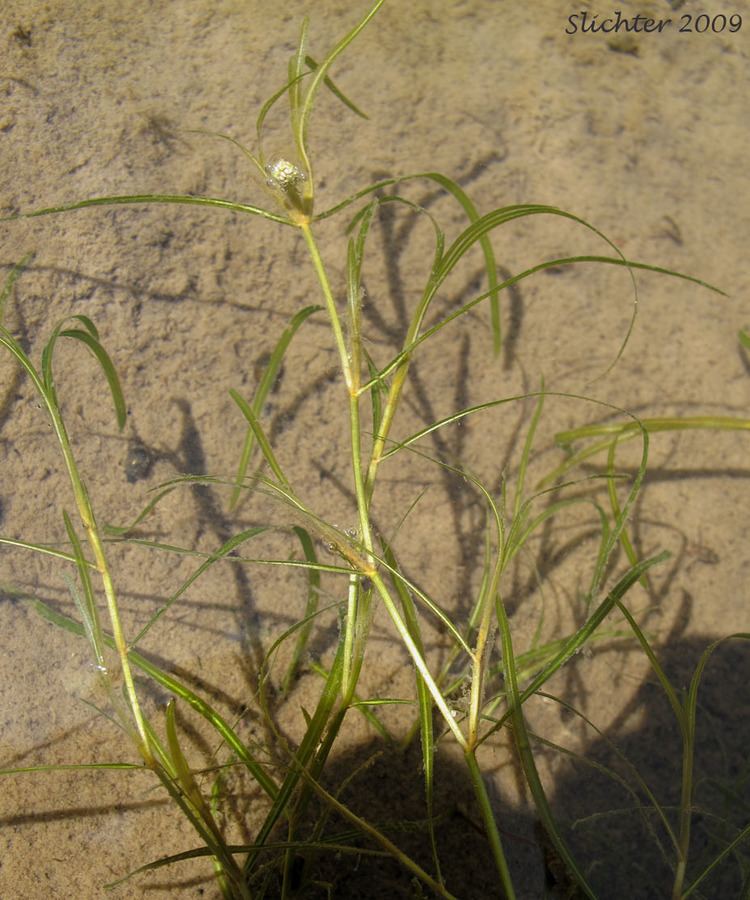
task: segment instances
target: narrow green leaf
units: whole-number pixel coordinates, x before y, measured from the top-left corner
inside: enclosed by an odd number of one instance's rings
[[[509,900],[515,900],[516,896],[511,876],[492,805],[481,771],[477,762],[475,749],[465,751],[465,758],[480,811],[485,827],[486,836],[490,845],[502,887],[502,896]]]
[[[750,823],[736,835],[736,836],[699,875],[692,882],[681,894],[681,900],[685,900],[688,896],[692,895],[695,890],[704,879],[728,856],[743,842],[750,838]]]
[[[372,728],[382,739],[390,744],[395,743],[396,739],[369,707],[389,704],[414,706],[413,701],[409,700],[387,699],[386,698],[366,701],[361,699],[355,692],[349,708],[358,710]],[[320,663],[311,662],[310,668],[324,679],[328,677],[329,673]]]
[[[301,73],[298,75],[292,76],[289,81],[271,95],[271,96],[262,106],[256,121],[256,132],[260,157],[259,163],[262,171],[262,163],[265,158],[262,150],[263,142],[263,129],[266,117],[274,105],[288,92],[291,94],[295,87],[308,73]]]
[[[429,834],[432,857],[438,882],[443,883],[434,825],[434,765],[435,743],[433,717],[433,703],[428,686],[420,673],[415,669],[416,688],[419,710],[419,724],[425,799]],[[397,561],[391,545],[384,542],[382,555],[390,567],[392,584],[399,598],[406,626],[420,654],[424,655],[424,644],[422,639],[416,607],[400,575]]]
[[[320,572],[315,568],[309,568],[308,573],[308,584],[306,608],[304,613],[305,625],[299,629],[291,661],[282,682],[282,693],[287,694],[296,676],[301,660],[306,652],[313,623],[318,607],[320,591]],[[293,530],[301,545],[306,560],[313,565],[317,566],[317,557],[313,542],[307,530],[298,526],[294,526]]]
[[[642,576],[647,570],[669,558],[669,553],[665,551],[640,562],[628,570],[601,602],[578,631],[566,640],[554,656],[519,694],[519,702],[522,704],[535,693],[569,660],[589,641],[594,633],[610,613],[615,605]],[[494,727],[483,736],[482,742],[506,724],[511,713],[506,713],[498,721]]]
[[[312,170],[307,152],[307,132],[311,111],[319,88],[328,74],[328,71],[335,60],[349,45],[366,26],[382,5],[385,0],[378,0],[370,10],[355,27],[348,32],[329,52],[314,71],[312,81],[306,92],[301,104],[295,125],[295,135],[299,152],[305,164],[306,171],[312,176]],[[301,74],[301,64],[305,56],[304,47],[304,41],[300,41],[297,68],[293,75]]]
[[[349,109],[358,116],[364,119],[370,118],[361,110],[338,88],[329,76],[325,76],[323,82],[335,97]],[[314,73],[319,67],[318,63],[310,56],[306,54],[304,62]]]
[[[491,320],[495,353],[499,354],[502,344],[502,325],[500,315],[499,293],[500,289],[497,278],[498,267],[491,243],[487,235],[483,235],[479,241],[485,260],[485,270],[487,274],[489,286],[488,296],[490,300]],[[478,211],[468,196],[456,182],[438,173],[429,173],[427,177],[439,184],[455,197],[465,212],[470,222],[476,222],[479,218]]]
[[[621,439],[637,435],[642,428],[649,433],[686,430],[750,430],[750,419],[724,416],[695,416],[691,417],[651,417],[624,423],[620,422],[589,425],[556,434],[555,441],[561,446],[569,446],[581,439],[603,435],[611,435]],[[608,439],[596,446],[596,452],[609,448],[610,440]]]
[[[203,798],[199,787],[180,745],[177,733],[175,713],[176,705],[174,699],[169,699],[166,710],[166,731],[170,757],[176,774],[176,778],[183,792],[205,820],[209,812],[208,807]]]
[[[517,679],[517,668],[510,626],[503,601],[498,591],[496,602],[496,613],[500,631],[504,674],[507,693],[508,713],[512,723],[513,735],[521,765],[535,804],[536,811],[549,838],[579,886],[590,899],[595,897],[583,874],[570,853],[557,827],[538,772],[531,746],[523,709],[523,702]]]
[[[264,847],[278,821],[287,813],[292,802],[304,769],[314,765],[315,759],[322,766],[343,722],[343,713],[338,716],[334,716],[334,710],[339,701],[343,666],[343,642],[339,641],[335,658],[318,700],[315,711],[311,717],[303,708],[302,713],[306,721],[306,729],[300,745],[293,757],[294,765],[290,768],[256,837],[257,850],[249,854],[244,867],[245,875],[251,873],[257,864],[259,851]],[[300,800],[295,807],[296,814],[301,814],[303,805]]]
[[[677,720],[683,739],[687,738],[688,726],[685,711],[677,693],[669,680],[654,651],[645,635],[626,606],[618,598],[617,606],[628,623],[651,665],[671,706]]]
[[[63,511],[65,527],[73,549],[79,575],[83,589],[82,599],[71,583],[71,589],[75,602],[83,621],[89,643],[93,651],[97,666],[103,671],[105,664],[102,642],[102,628],[90,573],[90,568],[94,568],[85,558],[82,546],[69,517],[67,513]]]
[[[24,541],[2,537],[0,537],[0,544],[26,549],[40,554],[63,560],[68,562],[77,563],[77,559],[75,555],[57,549],[52,545],[41,544]],[[92,563],[88,562],[86,564],[93,569],[97,567]]]
[[[60,337],[66,337],[81,341],[89,348],[101,366],[106,378],[112,395],[119,429],[123,429],[126,422],[127,410],[119,378],[110,357],[96,337],[96,330],[90,322],[93,333],[88,330],[76,329],[67,329],[60,332]]]
[[[359,219],[359,229],[355,238],[350,237],[347,247],[347,302],[349,334],[348,339],[351,369],[355,380],[354,384],[359,384],[361,373],[361,359],[362,343],[361,330],[361,312],[363,296],[363,288],[361,282],[361,272],[367,235],[378,203],[373,201],[365,207]]]
[[[372,428],[373,440],[380,434],[380,426],[382,421],[383,409],[383,403],[388,394],[388,387],[385,381],[377,377],[378,375],[377,369],[372,358],[365,348],[362,348],[365,355],[365,359],[370,379],[370,398],[373,424]]]
[[[149,769],[141,763],[110,762],[110,763],[54,764],[7,768],[0,768],[0,776],[8,775],[44,773],[61,771],[106,770],[126,770],[152,773]]]
[[[542,382],[538,395],[531,421],[525,439],[516,480],[516,489],[513,518],[517,519],[521,513],[525,483],[525,478],[536,433],[541,416],[545,399],[544,380]]]
[[[100,341],[99,333],[92,319],[84,314],[76,314],[70,317],[72,319],[78,321],[83,325],[85,329],[95,340]]]
[[[312,305],[304,308],[295,314],[277,342],[269,358],[253,398],[251,408],[256,419],[260,418],[268,396],[277,378],[289,345],[300,327],[310,316],[323,308],[317,305]],[[237,485],[230,499],[230,509],[235,508],[241,492],[242,484],[246,476],[255,440],[255,431],[251,425],[247,431],[238,469],[236,480]]]
[[[29,376],[37,392],[46,403],[47,400],[43,381],[30,359],[19,343],[7,329],[0,325],[0,344],[6,348],[19,363]]]
[[[237,391],[230,389],[229,393],[247,420],[264,457],[282,487],[288,490],[290,485],[278,462],[268,439],[253,409]]]
[[[187,129],[188,133],[197,134],[216,138],[227,141],[240,150],[246,158],[254,164],[262,177],[266,177],[260,160],[244,145],[239,141],[230,135],[220,132],[203,129]]]
[[[391,855],[385,851],[363,847],[359,844],[345,844],[332,840],[312,841],[301,839],[297,841],[280,841],[234,845],[226,845],[226,851],[235,855],[261,851],[297,850],[301,851],[312,850],[322,851],[338,854],[344,853],[361,856],[387,857]],[[184,861],[203,858],[212,855],[212,851],[206,847],[200,847],[163,857],[140,866],[123,877],[104,886],[109,889],[119,886],[139,874],[152,871]],[[359,833],[353,831],[345,835],[354,839],[359,837]]]
[[[306,55],[307,39],[309,28],[309,17],[304,16],[300,29],[300,37],[295,52],[289,61],[288,70],[289,81],[286,87],[289,93],[291,120],[292,127],[296,138],[298,133],[300,111],[302,106],[301,79],[307,75],[303,70],[304,60]]]
[[[159,491],[156,494],[130,524],[125,526],[113,526],[109,525],[105,526],[104,531],[109,535],[115,537],[123,537],[133,530],[149,515],[162,499],[176,489],[177,484],[172,484]]]
[[[674,896],[684,897],[683,887],[686,871],[693,812],[693,798],[694,784],[693,771],[695,759],[695,746],[698,692],[705,668],[715,650],[725,642],[735,639],[746,641],[750,640],[750,633],[736,633],[712,642],[702,653],[691,679],[684,708],[684,720],[680,722],[684,727],[684,735],[682,787],[680,806],[680,857],[674,887]]]
[[[454,895],[432,877],[381,832],[376,829],[365,820],[356,815],[312,778],[307,772],[302,773],[307,782],[319,796],[342,816],[353,823],[357,828],[380,845],[393,857],[433,890],[438,896],[447,900],[459,900]]]
[[[254,206],[223,199],[189,195],[145,194],[141,195],[116,195],[99,197],[41,209],[8,217],[0,218],[0,221],[8,221],[19,218],[31,218],[67,212],[90,207],[103,206],[157,204],[172,204],[206,206],[257,215],[280,224],[290,225],[289,220],[285,217]]]
[[[147,623],[129,645],[134,648],[153,626],[201,575],[218,561],[224,558],[243,543],[269,530],[267,526],[254,526],[235,535],[228,540],[217,550],[212,553],[181,585],[150,618]]]

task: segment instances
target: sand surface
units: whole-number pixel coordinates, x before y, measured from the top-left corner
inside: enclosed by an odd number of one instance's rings
[[[665,2],[616,4],[626,18],[642,13],[673,22],[653,34],[566,33],[571,12],[612,15],[612,8],[588,3],[390,0],[334,69],[335,82],[370,116],[364,122],[324,93],[310,125],[319,211],[384,176],[436,171],[457,179],[483,212],[510,204],[541,203],[570,211],[600,229],[628,258],[685,272],[722,288],[727,296],[653,273],[638,274],[638,313],[626,351],[611,370],[633,316],[633,287],[625,269],[581,265],[534,276],[501,296],[505,351],[495,359],[486,303],[455,322],[422,349],[394,436],[403,438],[455,409],[539,389],[586,396],[643,416],[747,416],[750,357],[738,346],[737,329],[748,328],[750,6]],[[322,302],[300,233],[257,218],[185,205],[96,209],[1,224],[0,275],[34,253],[7,304],[6,324],[37,361],[50,330],[65,316],[84,314],[94,319],[122,380],[129,416],[121,435],[99,369],[82,348],[61,344],[54,368],[63,409],[100,522],[130,523],[149,500],[148,490],[182,473],[232,476],[246,432],[229,388],[251,397],[267,356],[295,311]],[[0,212],[7,215],[106,194],[190,193],[261,204],[271,202],[240,150],[195,130],[224,133],[252,147],[257,110],[282,83],[304,13],[311,13],[309,52],[317,59],[365,11],[364,3],[177,0],[169,3],[5,0],[0,31]],[[630,526],[638,554],[673,553],[627,600],[681,689],[709,641],[747,628],[750,507],[746,434],[696,431],[653,434],[648,474]],[[104,897],[104,885],[151,859],[196,846],[196,839],[146,772],[67,772],[5,776],[0,793],[0,898]],[[72,616],[71,568],[5,545],[0,548],[0,766],[136,760],[128,740],[94,711],[98,689],[85,642],[42,621],[24,597],[35,596]],[[259,655],[303,613],[307,588],[300,572],[217,566],[187,591],[144,639],[140,648],[197,687],[233,720],[247,740],[266,740],[251,696]],[[635,640],[610,638],[569,663],[549,687],[599,728],[549,702],[529,704],[530,722],[547,739],[613,767],[612,737],[667,806],[678,801],[680,748],[675,721]],[[354,527],[345,394],[325,313],[318,312],[301,328],[264,414],[280,461],[310,508],[342,528]],[[472,485],[412,454],[384,465],[373,517],[382,533],[393,534],[406,573],[460,621],[481,578],[484,511]],[[663,896],[669,869],[635,813],[613,814],[637,802],[561,754],[538,748],[549,796],[566,823],[608,809],[609,815],[569,832],[584,869],[603,898]],[[50,545],[66,541],[62,510],[74,511],[59,452],[28,379],[6,355],[0,358],[0,535]],[[597,546],[589,531],[595,507],[578,505],[532,542],[504,586],[519,652],[531,646],[540,622],[543,641],[565,636],[579,624]],[[701,800],[735,824],[746,795],[748,655],[732,643],[709,665],[699,724]],[[382,362],[398,349],[432,260],[433,231],[393,207],[380,217],[365,268],[365,322],[371,354]],[[142,524],[139,536],[209,553],[242,528],[291,520],[286,510],[253,498],[231,513],[225,488],[174,490]],[[464,420],[420,444],[425,453],[465,467],[497,492],[506,473],[510,499],[533,402],[519,401]],[[460,898],[485,898],[498,893],[454,747],[446,737],[438,756],[449,885]],[[483,755],[521,897],[538,898],[554,891],[554,861],[544,855],[506,746],[500,741]],[[195,568],[195,559],[123,544],[111,550],[128,635],[134,635]],[[536,216],[503,226],[492,239],[503,273],[517,273],[545,259],[612,252],[593,232],[568,219]],[[374,763],[353,782],[347,802],[372,821],[422,817],[419,759]],[[411,697],[413,670],[383,610],[377,611],[361,689],[364,696]],[[362,859],[359,869],[338,858],[322,874],[340,898],[420,896],[394,865]],[[560,461],[555,432],[615,416],[609,407],[549,396],[538,432],[529,485]],[[113,897],[218,897],[208,863],[194,862],[134,878]],[[353,714],[329,776],[335,787],[377,749],[374,732]],[[439,295],[430,322],[482,291],[481,255],[473,250]],[[346,214],[321,223],[318,235],[338,299],[343,303],[346,268]],[[275,712],[286,739],[296,740],[321,682],[309,670]],[[404,189],[405,197],[428,208],[452,239],[464,225],[458,207],[424,181]],[[232,839],[251,840],[263,799],[238,785]],[[739,32],[680,33],[680,25],[701,13],[745,16]],[[282,558],[299,551],[287,536],[275,532],[246,547],[248,555]],[[310,657],[330,663],[338,627],[334,611],[319,623]],[[218,751],[184,712],[187,752],[198,767]],[[707,896],[732,896],[743,878],[742,859],[730,861]],[[425,615],[425,633],[436,668],[445,654],[445,637]],[[289,140],[278,119],[267,140],[268,156],[289,156]],[[698,856],[709,832],[730,838],[737,833],[709,818],[695,831]],[[401,736],[412,715],[397,706],[383,713],[389,729]],[[633,443],[617,459],[632,477],[641,452]],[[147,708],[160,716],[167,694],[144,687]],[[345,601],[345,586],[325,579],[324,603]],[[611,561],[610,586],[627,565],[622,552]],[[591,494],[606,508],[604,483]],[[621,617],[606,626],[624,632]]]

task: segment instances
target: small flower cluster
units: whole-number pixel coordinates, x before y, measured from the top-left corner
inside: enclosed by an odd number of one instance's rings
[[[276,188],[285,193],[296,190],[299,184],[306,181],[307,175],[295,165],[287,160],[283,159],[279,159],[273,163],[265,165],[265,171],[268,176],[267,183],[269,187]]]

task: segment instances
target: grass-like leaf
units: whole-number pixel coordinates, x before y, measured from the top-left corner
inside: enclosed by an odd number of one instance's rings
[[[329,76],[325,76],[323,82],[326,88],[345,106],[352,112],[359,117],[367,120],[369,117],[349,98],[341,91]],[[315,72],[319,67],[318,63],[307,53],[304,60],[311,72]]]
[[[224,199],[189,195],[149,194],[104,196],[77,201],[52,207],[48,207],[0,219],[0,221],[8,221],[19,218],[32,218],[68,212],[92,207],[107,206],[169,204],[204,206],[255,215],[280,224],[290,224],[286,217],[252,205]]]
[[[294,123],[296,144],[299,152],[305,164],[305,168],[312,181],[312,168],[307,150],[309,121],[315,99],[320,86],[324,84],[331,66],[336,59],[352,42],[374,16],[385,0],[378,0],[354,28],[349,31],[328,53],[313,72],[312,78],[303,98],[298,98],[299,107]],[[300,44],[297,67],[293,74],[295,77],[300,74],[301,64],[306,56],[303,39]]]
[[[302,527],[294,526],[293,530],[299,541],[305,558],[311,566],[308,570],[308,582],[307,599],[303,619],[305,623],[299,630],[291,660],[286,673],[282,681],[282,691],[287,694],[299,669],[300,662],[306,652],[314,619],[317,613],[320,590],[320,572],[317,566],[317,556],[313,542],[308,532]]]
[[[259,535],[269,530],[267,526],[256,526],[238,533],[228,540],[217,550],[209,556],[205,560],[182,584],[150,618],[148,622],[131,642],[130,646],[135,648],[145,635],[198,578],[218,561],[223,559],[235,550],[238,546]]]

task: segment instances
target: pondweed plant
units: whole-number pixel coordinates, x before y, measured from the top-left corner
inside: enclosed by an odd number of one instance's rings
[[[584,863],[570,853],[544,788],[525,704],[545,689],[564,664],[591,642],[610,613],[617,610],[648,658],[675,713],[683,744],[681,801],[676,817],[642,784],[670,853],[673,898],[697,895],[700,884],[748,835],[746,826],[700,872],[689,869],[697,695],[702,673],[715,645],[706,650],[684,698],[670,682],[640,625],[625,603],[627,594],[666,554],[639,559],[625,528],[646,472],[650,436],[666,429],[748,429],[750,421],[718,417],[642,419],[599,403],[609,422],[579,427],[558,437],[567,447],[591,440],[531,487],[527,476],[544,402],[555,395],[544,390],[462,408],[406,437],[392,437],[414,359],[434,336],[474,309],[488,307],[496,351],[501,350],[501,292],[545,269],[591,263],[624,267],[635,285],[634,271],[645,269],[703,284],[694,278],[626,259],[602,233],[578,216],[551,206],[524,203],[481,214],[457,182],[433,172],[382,179],[320,212],[309,135],[312,110],[320,89],[327,88],[358,116],[360,112],[330,78],[331,66],[381,8],[382,0],[320,60],[308,55],[306,22],[284,82],[259,110],[254,151],[222,134],[245,155],[266,189],[268,207],[208,197],[163,194],[98,197],[25,214],[40,217],[98,206],[165,203],[199,205],[261,218],[302,233],[323,304],[299,310],[279,339],[251,398],[230,392],[248,427],[235,477],[188,475],[163,484],[128,528],[105,527],[93,506],[62,415],[55,379],[55,353],[60,340],[82,342],[98,361],[111,393],[119,428],[125,425],[126,406],[116,369],[91,318],[78,314],[54,327],[38,362],[3,324],[0,340],[30,380],[50,420],[70,481],[76,516],[62,510],[68,541],[64,548],[3,537],[2,544],[53,557],[78,573],[69,583],[78,618],[67,616],[37,600],[36,607],[45,618],[86,640],[106,699],[102,711],[126,733],[141,759],[113,767],[150,769],[197,833],[201,847],[144,865],[138,872],[201,856],[209,856],[224,898],[312,896],[324,890],[316,874],[316,858],[323,854],[385,853],[396,859],[416,882],[440,897],[462,896],[461,886],[445,878],[435,835],[434,756],[438,741],[453,741],[461,751],[496,870],[496,896],[515,897],[512,862],[501,827],[504,813],[492,800],[479,754],[485,743],[508,727],[538,819],[572,889],[595,897]],[[308,591],[304,616],[278,636],[258,663],[255,701],[286,764],[281,773],[203,696],[138,650],[139,643],[197,579],[219,564],[299,567],[307,573]],[[357,511],[357,528],[343,529],[316,513],[282,465],[263,421],[265,403],[294,340],[309,318],[324,310],[341,373],[341,415],[346,415],[352,491]],[[412,567],[397,555],[394,538],[375,529],[372,512],[382,468],[394,458],[415,453],[447,474],[462,478],[484,502],[483,566],[468,616],[458,619],[406,574]],[[429,865],[406,854],[393,831],[350,810],[326,784],[325,773],[347,718],[359,712],[382,734],[381,706],[416,703],[416,722],[399,738],[420,740]],[[519,646],[507,605],[509,575],[537,534],[573,506],[593,509],[598,538],[581,609],[586,613],[575,632]],[[434,250],[426,279],[397,353],[389,359],[375,358],[363,329],[363,268],[371,230],[384,207],[397,207],[427,220],[434,233]],[[242,529],[209,554],[137,537],[137,527],[166,495],[189,484],[225,488],[229,509],[261,493],[276,502],[295,548],[284,560],[244,556],[245,546],[275,525]],[[422,440],[471,416],[530,400],[535,408],[513,477],[503,475],[500,492],[488,488],[465,467],[429,456]],[[121,623],[117,577],[108,560],[111,542],[127,542],[200,560],[196,568],[135,634],[126,634]],[[608,247],[607,254],[546,260],[512,277],[500,277],[490,238],[501,227],[530,216],[562,217],[597,235]],[[340,631],[334,657],[311,662],[321,679],[316,708],[304,712],[304,734],[289,748],[274,720],[273,682],[283,697],[311,651],[311,638],[320,619],[321,576],[338,578]],[[382,604],[414,667],[414,697],[384,700],[358,693],[376,604]],[[241,766],[267,799],[265,818],[249,844],[229,843],[222,768]],[[469,251],[478,246],[483,252],[487,289],[427,326],[437,296]],[[177,704],[192,706],[224,748],[213,773],[196,771],[187,759],[176,713]],[[345,303],[339,303],[316,237],[316,223],[354,209],[348,224]],[[455,200],[467,222],[456,238],[449,239],[432,215],[399,191],[416,180],[428,181]],[[267,156],[264,147],[266,121],[282,102],[289,105],[290,145],[284,158]],[[140,678],[149,679],[173,695],[161,725],[144,708]],[[429,618],[442,628],[451,646],[441,662],[427,652],[423,631]],[[630,479],[617,470],[616,451],[626,439],[640,442],[639,460]],[[282,647],[292,647],[287,671],[277,680],[272,668]],[[7,281],[0,310],[7,304],[24,260]],[[607,463],[594,473],[580,466],[604,452]],[[621,544],[628,562],[615,576],[615,551]],[[605,483],[609,503],[602,504],[593,488]],[[321,562],[317,551],[324,544],[335,559]]]

